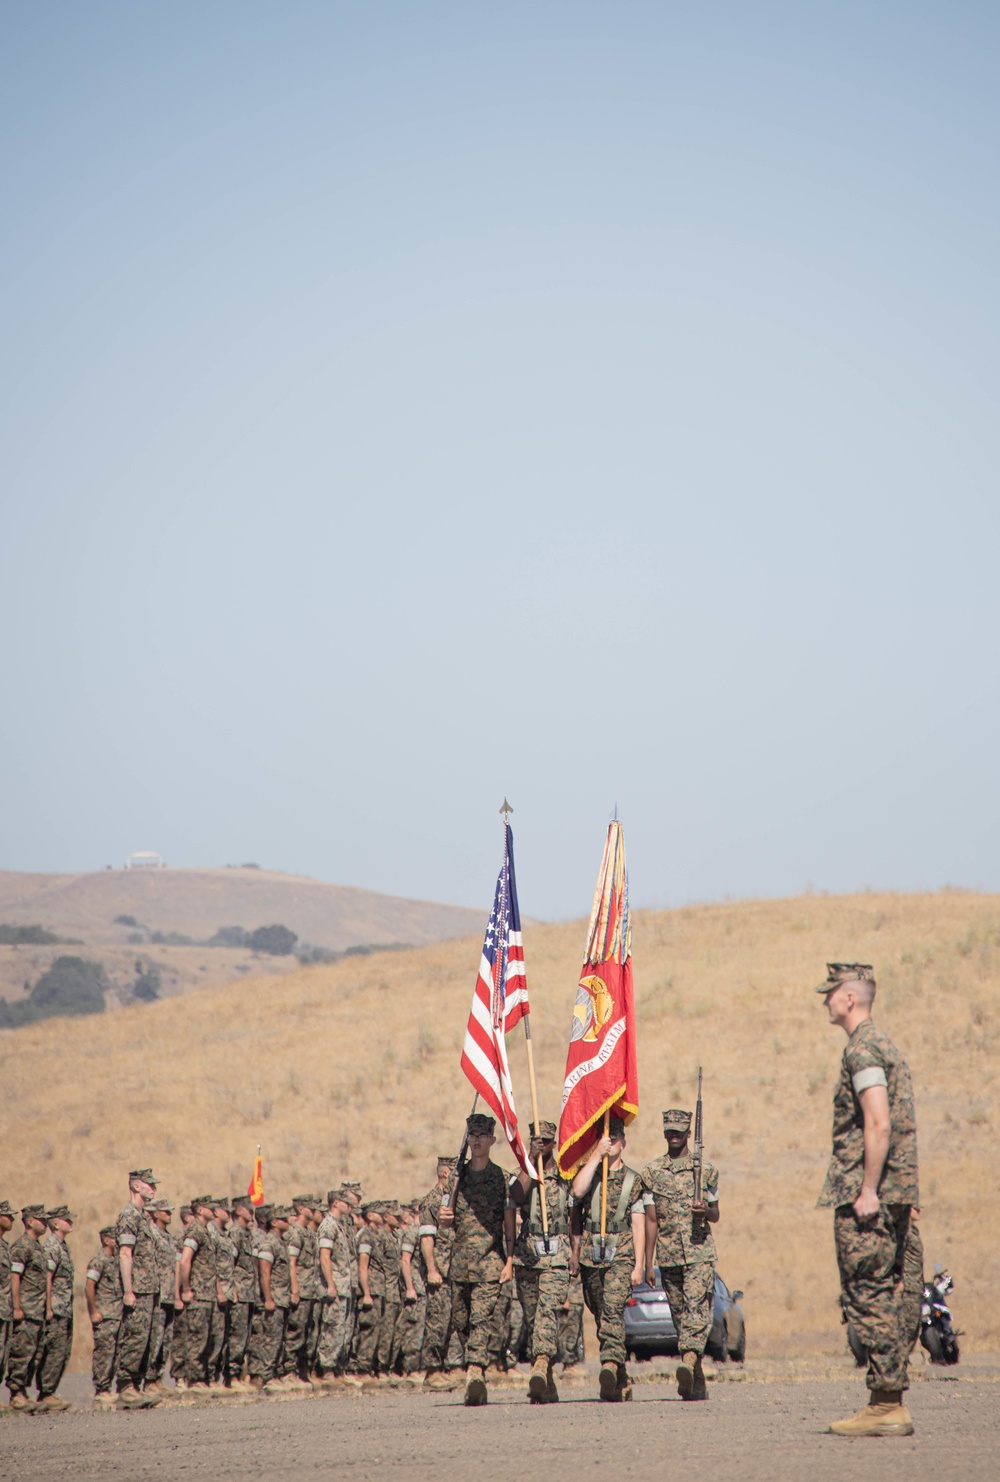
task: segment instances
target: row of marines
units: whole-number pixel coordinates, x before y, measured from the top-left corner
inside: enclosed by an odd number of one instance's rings
[[[435,1186],[413,1205],[365,1200],[358,1182],[254,1209],[249,1197],[197,1196],[180,1208],[180,1238],[170,1229],[174,1211],[149,1168],[130,1172],[128,1202],[86,1268],[85,1295],[93,1332],[95,1407],[143,1408],[173,1397],[355,1385],[397,1373],[418,1377],[432,1391],[465,1385],[467,1404],[485,1404],[487,1379],[524,1357],[532,1364],[528,1397],[536,1404],[558,1400],[552,1364],[572,1365],[581,1354],[584,1300],[597,1320],[601,1352],[600,1395],[609,1401],[631,1398],[625,1362],[624,1308],[633,1288],[659,1261],[672,1308],[680,1320],[679,1390],[686,1399],[705,1398],[701,1358],[711,1323],[715,1252],[709,1225],[718,1219],[718,1173],[705,1163],[703,1202],[693,1210],[688,1112],[664,1113],[668,1153],[639,1173],[624,1164],[625,1128],[617,1119],[573,1181],[560,1177],[555,1163],[555,1124],[532,1125],[531,1162],[543,1171],[547,1223],[541,1217],[541,1186],[526,1173],[511,1177],[490,1159],[495,1121],[478,1113],[468,1118],[468,1159],[456,1181],[454,1157],[439,1157]],[[25,1233],[10,1247],[0,1238],[0,1383],[6,1375],[13,1409],[65,1409],[57,1392],[72,1346],[74,1269],[66,1238],[73,1229],[70,1209],[27,1205],[20,1211]],[[609,1155],[603,1236],[600,1219],[601,1159]],[[15,1213],[6,1202],[0,1204],[0,1235],[10,1231]]]

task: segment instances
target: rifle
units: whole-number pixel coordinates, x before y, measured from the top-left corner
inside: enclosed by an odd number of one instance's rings
[[[456,1162],[454,1174],[454,1182],[451,1188],[442,1195],[441,1203],[443,1207],[450,1207],[457,1193],[458,1187],[463,1170],[468,1157],[468,1149],[469,1135],[467,1125]],[[475,1113],[479,1097],[478,1091],[473,1103],[472,1113]]]
[[[702,1088],[702,1067],[698,1069],[698,1090],[695,1117],[692,1163],[694,1184],[694,1202],[699,1204],[702,1200],[703,1133]]]

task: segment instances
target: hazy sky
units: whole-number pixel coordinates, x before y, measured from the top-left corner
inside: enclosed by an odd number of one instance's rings
[[[1000,886],[1000,665],[998,337],[1000,8],[990,3],[399,3],[9,3],[3,3],[0,508],[0,868],[61,871],[100,868],[144,847],[180,866],[244,861],[489,909],[501,845],[498,804],[513,802],[522,912],[545,917],[586,914],[611,809],[623,816],[636,904],[858,887]]]

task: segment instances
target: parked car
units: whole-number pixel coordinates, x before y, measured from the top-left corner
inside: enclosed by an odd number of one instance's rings
[[[655,1287],[644,1283],[634,1288],[625,1310],[625,1326],[626,1348],[631,1357],[644,1358],[657,1354],[678,1354],[677,1333],[667,1296],[663,1289],[659,1268],[655,1268]],[[746,1353],[745,1323],[739,1303],[743,1293],[738,1290],[731,1293],[722,1278],[716,1273],[714,1297],[714,1320],[706,1347],[708,1354],[721,1362],[729,1358],[742,1363]]]

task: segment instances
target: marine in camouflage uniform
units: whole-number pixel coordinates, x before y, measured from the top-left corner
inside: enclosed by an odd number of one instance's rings
[[[427,1307],[427,1288],[420,1252],[420,1221],[410,1210],[407,1223],[401,1228],[400,1251],[400,1280],[401,1306],[398,1320],[399,1344],[403,1375],[415,1374],[420,1370],[425,1331]]]
[[[418,1217],[420,1264],[427,1292],[427,1301],[421,1364],[425,1371],[425,1385],[429,1390],[445,1386],[444,1371],[464,1367],[461,1343],[452,1326],[452,1303],[449,1276],[454,1233],[452,1228],[440,1228],[438,1219],[442,1198],[453,1177],[456,1159],[449,1155],[441,1155],[437,1162],[437,1183],[420,1202]]]
[[[317,1297],[316,1277],[319,1271],[318,1240],[312,1225],[313,1211],[317,1201],[313,1194],[295,1196],[292,1201],[294,1217],[285,1238],[289,1258],[291,1290],[287,1325],[285,1334],[282,1373],[307,1382],[310,1369],[309,1353],[313,1308]]]
[[[85,1291],[93,1336],[92,1373],[96,1403],[110,1406],[117,1365],[117,1355],[123,1310],[121,1273],[114,1227],[109,1225],[100,1231],[102,1249],[87,1263]]]
[[[568,1298],[559,1312],[557,1357],[565,1370],[577,1364],[584,1355],[583,1320],[585,1301],[582,1284],[581,1271],[571,1272]]]
[[[257,1298],[257,1278],[253,1252],[254,1243],[252,1209],[247,1195],[235,1196],[232,1202],[233,1218],[229,1233],[235,1252],[233,1279],[234,1285],[234,1298],[231,1306],[225,1362],[225,1380],[230,1387],[241,1384],[248,1351],[254,1305]]]
[[[379,1332],[378,1355],[378,1368],[381,1373],[393,1372],[398,1355],[397,1339],[399,1314],[401,1306],[400,1277],[401,1234],[398,1201],[390,1200],[382,1203],[382,1227],[383,1263],[385,1271],[385,1301]]]
[[[156,1196],[156,1180],[149,1168],[129,1173],[130,1201],[122,1210],[116,1223],[116,1236],[123,1282],[123,1315],[118,1354],[118,1381],[119,1403],[124,1409],[156,1403],[160,1397],[154,1394],[142,1396],[149,1360],[153,1314],[159,1299],[159,1278],[151,1217],[145,1212],[145,1203]]]
[[[260,1272],[261,1301],[254,1314],[249,1353],[249,1372],[255,1387],[282,1386],[281,1371],[285,1330],[291,1295],[291,1285],[288,1249],[284,1239],[292,1218],[292,1210],[275,1205],[265,1217],[267,1229],[259,1237],[256,1244],[256,1255]]]
[[[348,1230],[350,1204],[343,1189],[334,1189],[327,1192],[328,1211],[317,1231],[321,1296],[317,1304],[320,1315],[320,1328],[317,1352],[317,1367],[321,1378],[341,1378],[349,1359],[353,1308],[353,1275],[356,1259],[353,1252],[353,1226]]]
[[[179,1387],[183,1388],[186,1382],[183,1377],[186,1366],[187,1344],[187,1315],[184,1303],[180,1301],[176,1308],[173,1328],[170,1363],[170,1373]],[[190,1205],[181,1205],[179,1212],[181,1235],[178,1245],[178,1264],[180,1259],[183,1237],[194,1218]]]
[[[0,1202],[0,1388],[6,1381],[6,1376],[12,1325],[11,1266],[10,1250],[5,1237],[12,1227],[15,1212],[7,1200],[3,1198]]]
[[[228,1198],[215,1198],[213,1202],[212,1223],[209,1228],[215,1239],[217,1291],[217,1308],[213,1323],[213,1333],[208,1355],[207,1366],[209,1383],[216,1389],[224,1388],[226,1360],[232,1304],[235,1298],[235,1275],[236,1245],[230,1234],[230,1207]]]
[[[454,1233],[450,1266],[453,1328],[465,1339],[467,1370],[465,1404],[475,1406],[486,1404],[488,1396],[485,1374],[491,1329],[502,1282],[510,1279],[513,1259],[514,1216],[507,1217],[507,1181],[502,1169],[488,1157],[494,1142],[495,1119],[477,1112],[467,1118],[469,1160],[459,1177],[452,1204],[442,1203],[438,1213],[439,1228],[452,1228]]]
[[[194,1197],[190,1202],[195,1217],[185,1232],[182,1247],[180,1274],[181,1295],[185,1305],[186,1348],[183,1378],[187,1388],[207,1388],[210,1381],[209,1364],[219,1326],[225,1315],[220,1311],[217,1255],[218,1234],[212,1221],[213,1197],[204,1195]]]
[[[702,1163],[702,1202],[695,1208],[693,1160],[687,1146],[692,1113],[677,1108],[663,1112],[664,1135],[669,1152],[648,1164],[640,1173],[646,1212],[645,1280],[651,1285],[655,1284],[654,1264],[659,1266],[660,1276],[677,1332],[681,1362],[677,1370],[678,1391],[684,1400],[706,1400],[708,1395],[701,1361],[713,1322],[716,1250],[710,1224],[719,1221],[719,1172],[707,1159]]]
[[[818,1204],[834,1209],[834,1232],[844,1310],[868,1356],[867,1385],[871,1393],[870,1404],[856,1415],[830,1425],[835,1434],[911,1435],[913,1422],[901,1399],[908,1385],[906,1364],[910,1349],[904,1298],[905,1250],[912,1206],[919,1205],[916,1123],[910,1070],[891,1039],[870,1018],[876,983],[870,964],[828,964],[828,978],[816,991],[823,994],[830,1020],[849,1035],[834,1096],[831,1162]],[[866,1165],[865,1138],[866,1114],[878,1128],[887,1112],[889,1122],[887,1151],[881,1168]]]
[[[163,1371],[170,1361],[176,1312],[177,1268],[180,1257],[178,1245],[168,1228],[173,1207],[165,1199],[157,1198],[146,1206],[151,1218],[156,1246],[159,1284],[159,1300],[153,1315],[150,1345],[150,1356],[146,1375],[145,1392],[166,1393],[162,1380]]]
[[[74,1265],[66,1240],[73,1227],[72,1215],[65,1205],[48,1210],[46,1217],[48,1230],[41,1238],[41,1243],[54,1262],[52,1278],[52,1317],[47,1321],[36,1376],[38,1398],[46,1410],[69,1409],[69,1402],[55,1397],[69,1361],[73,1339]]]
[[[46,1319],[51,1315],[51,1282],[56,1262],[40,1242],[45,1230],[45,1213],[43,1205],[26,1205],[20,1210],[25,1232],[10,1246],[10,1260],[13,1328],[9,1348],[7,1382],[11,1394],[11,1409],[32,1409],[26,1393],[34,1379],[42,1349]]]
[[[377,1201],[370,1201],[361,1208],[365,1224],[358,1237],[359,1275],[362,1291],[357,1320],[357,1343],[353,1369],[358,1375],[372,1375],[376,1373],[385,1306],[386,1275],[385,1266],[386,1249],[382,1236],[382,1205]]]
[[[554,1122],[541,1121],[536,1135],[534,1124],[529,1124],[532,1137],[529,1154],[533,1168],[542,1164],[547,1215],[549,1248],[546,1252],[541,1210],[540,1184],[522,1171],[511,1185],[509,1208],[520,1209],[521,1223],[514,1251],[514,1267],[518,1295],[524,1310],[532,1368],[527,1391],[532,1403],[551,1403],[559,1400],[552,1367],[558,1355],[560,1314],[569,1295],[571,1250],[570,1209],[571,1183],[560,1175],[554,1156],[556,1129]]]
[[[578,1254],[583,1297],[596,1322],[601,1356],[600,1393],[602,1400],[617,1401],[631,1398],[631,1387],[626,1368],[624,1313],[635,1282],[641,1281],[645,1260],[644,1188],[640,1174],[624,1163],[625,1131],[623,1118],[611,1117],[608,1138],[599,1140],[585,1164],[578,1170],[574,1180],[573,1247]],[[602,1163],[605,1152],[609,1157],[604,1243],[601,1238]]]

